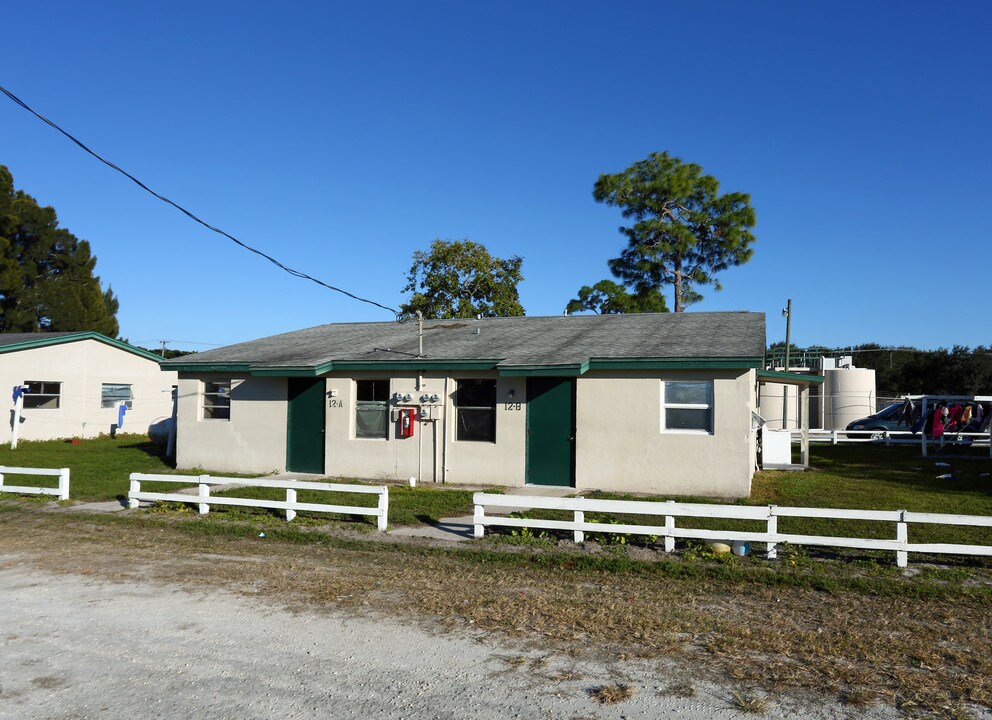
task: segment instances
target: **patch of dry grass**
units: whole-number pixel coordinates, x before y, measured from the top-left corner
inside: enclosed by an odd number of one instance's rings
[[[731,704],[733,708],[743,713],[756,714],[764,714],[768,708],[768,703],[766,699],[752,693],[746,692],[736,691],[731,694]]]
[[[800,587],[773,586],[700,576],[661,575],[635,571],[577,570],[553,554],[534,561],[499,562],[474,553],[390,542],[351,542],[345,537],[303,543],[258,536],[258,528],[246,525],[241,535],[190,533],[195,519],[144,516],[140,521],[48,512],[31,505],[20,505],[16,511],[0,513],[0,548],[10,562],[28,562],[41,570],[89,576],[114,582],[151,581],[194,590],[221,588],[260,598],[293,611],[386,614],[441,631],[456,628],[516,638],[543,652],[505,659],[506,667],[528,672],[548,663],[551,655],[576,658],[589,653],[631,658],[675,658],[692,677],[726,679],[767,694],[814,691],[844,698],[853,709],[876,699],[907,710],[949,713],[970,705],[992,708],[992,657],[987,642],[992,633],[992,602],[988,593],[964,593],[929,599],[844,590],[828,593]],[[561,671],[560,681],[579,679],[578,673]]]
[[[590,698],[601,704],[614,704],[622,702],[631,698],[636,694],[636,689],[631,686],[623,684],[608,684],[595,687],[589,691]]]

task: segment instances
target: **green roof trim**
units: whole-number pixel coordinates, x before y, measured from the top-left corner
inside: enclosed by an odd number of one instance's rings
[[[589,370],[596,370],[619,369],[623,370],[646,369],[756,369],[762,366],[762,359],[750,357],[737,357],[735,358],[624,358],[620,359],[604,358],[594,358],[589,361]]]
[[[557,365],[529,365],[501,366],[497,368],[501,377],[579,377],[589,369],[589,364],[588,362]]]
[[[756,374],[759,380],[768,380],[788,384],[802,385],[806,384],[817,385],[824,383],[825,378],[821,376],[790,373],[779,371],[772,371],[759,369]]]
[[[5,345],[0,345],[0,354],[56,345],[91,339],[156,362],[161,363],[163,358],[148,351],[128,344],[93,331],[85,331],[76,333],[60,334],[54,334],[38,333],[38,338],[23,342]]]
[[[181,373],[250,373],[251,369],[250,363],[182,363],[178,364],[169,364],[168,369],[177,371]]]

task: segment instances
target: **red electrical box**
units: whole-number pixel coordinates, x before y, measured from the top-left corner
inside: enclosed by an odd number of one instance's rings
[[[401,408],[399,418],[399,437],[414,437],[416,416],[416,408]]]

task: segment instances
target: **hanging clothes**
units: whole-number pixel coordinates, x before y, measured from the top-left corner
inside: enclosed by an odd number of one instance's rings
[[[973,413],[973,409],[971,405],[965,405],[960,414],[959,419],[959,423],[962,428],[966,426],[971,422]]]
[[[899,425],[904,425],[910,427],[914,425],[916,419],[915,414],[915,405],[911,399],[907,398],[905,401],[901,410],[900,416]]]
[[[948,419],[948,411],[945,404],[941,403],[934,413],[931,434],[935,438],[942,438],[944,433],[946,420]]]

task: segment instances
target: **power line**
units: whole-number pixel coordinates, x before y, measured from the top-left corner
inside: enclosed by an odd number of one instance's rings
[[[364,298],[324,282],[301,271],[289,267],[264,252],[246,244],[228,233],[208,223],[178,204],[160,194],[112,162],[102,157],[60,126],[37,112],[4,87],[0,86],[0,91],[18,105],[42,121],[62,134],[86,152],[101,162],[125,176],[141,188],[155,197],[178,210],[191,219],[210,230],[227,238],[243,248],[267,260],[294,277],[311,281],[325,288],[342,294],[352,299],[375,306],[393,313],[398,319],[400,314],[397,310],[369,299]]]

